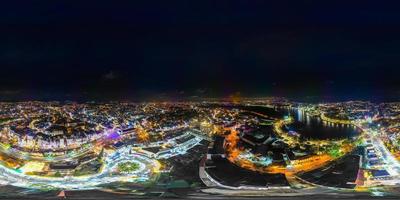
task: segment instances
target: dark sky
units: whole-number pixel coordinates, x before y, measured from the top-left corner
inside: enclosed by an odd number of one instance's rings
[[[141,3],[134,1],[5,1],[0,7],[0,100],[23,100],[27,99],[46,100],[56,99],[87,100],[119,100],[168,97],[173,99],[195,96],[224,97],[238,92],[243,96],[265,96],[276,95],[308,100],[352,99],[391,100],[400,98],[400,6],[394,2],[366,1],[275,1],[205,1],[148,1]]]

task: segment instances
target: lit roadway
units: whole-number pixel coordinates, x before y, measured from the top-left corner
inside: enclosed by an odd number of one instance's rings
[[[93,144],[92,143],[88,143],[86,144],[87,146],[77,151],[77,150],[72,151],[72,153],[62,155],[58,155],[53,157],[45,157],[40,154],[36,155],[33,154],[29,152],[21,151],[15,148],[8,148],[4,147],[0,142],[0,151],[6,153],[4,154],[10,155],[15,158],[18,158],[24,160],[31,160],[50,161],[54,162],[57,161],[61,161],[70,160],[77,157],[81,156],[85,154],[92,148],[93,148]]]
[[[133,150],[131,146],[126,146],[118,149],[113,153],[109,155],[105,154],[104,163],[99,173],[91,175],[83,176],[48,177],[42,176],[26,175],[20,171],[8,168],[0,164],[0,184],[9,184],[15,186],[27,188],[44,188],[49,187],[72,190],[94,189],[101,185],[116,182],[141,182],[151,180],[152,175],[159,172],[161,165],[157,160]],[[190,149],[199,144],[204,139],[195,135],[192,131],[188,131],[187,133],[172,139],[173,148],[166,150],[156,156],[156,157],[165,159],[185,153]],[[120,163],[126,162],[129,161],[139,164],[139,168],[134,172],[127,174],[116,173],[116,166]],[[191,134],[197,136],[180,144],[175,143],[177,139]],[[29,157],[29,153],[25,153],[23,157]],[[157,145],[162,145],[162,143],[158,143]],[[9,150],[8,153],[12,153]]]
[[[387,171],[390,172],[391,175],[396,176],[400,174],[400,165],[398,161],[396,159],[390,152],[386,147],[380,137],[376,137],[373,133],[371,138],[372,144],[380,151],[385,162]]]
[[[121,181],[122,182],[140,182],[149,180],[154,173],[158,173],[161,165],[158,161],[136,153],[129,153],[130,148],[124,147],[119,149],[111,155],[107,155],[104,160],[104,165],[99,173],[92,175],[71,177],[73,176],[59,177],[49,177],[26,175],[16,170],[10,169],[0,164],[0,179],[2,184],[9,184],[15,186],[27,188],[43,188],[50,187],[73,190],[94,189],[99,185],[104,184]],[[120,163],[126,162],[128,161],[136,163],[140,166],[136,171],[129,174],[111,174],[115,171],[115,167]]]
[[[376,182],[384,183],[384,185],[390,185],[399,184],[400,182],[398,178],[400,174],[400,164],[397,160],[390,152],[386,147],[384,143],[381,139],[379,135],[380,134],[386,134],[385,132],[381,132],[379,133],[375,131],[365,128],[362,127],[361,123],[358,123],[357,126],[362,129],[364,134],[370,139],[373,146],[378,152],[377,153],[379,156],[381,160],[382,158],[384,165],[383,163],[382,169],[386,170],[389,173],[391,177],[394,177],[390,180],[379,180]],[[365,182],[365,186],[367,187],[372,186],[376,184],[375,181],[371,181],[373,182]],[[366,163],[368,159],[365,159]]]

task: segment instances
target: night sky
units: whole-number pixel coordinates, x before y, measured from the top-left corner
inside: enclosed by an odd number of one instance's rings
[[[112,100],[175,99],[205,97],[225,97],[235,93],[244,96],[283,96],[304,101],[322,101],[360,99],[369,99],[375,101],[385,101],[400,100],[400,5],[377,1],[275,1],[204,1],[148,1],[141,3],[134,1],[41,1],[4,1],[0,7],[0,100]]]

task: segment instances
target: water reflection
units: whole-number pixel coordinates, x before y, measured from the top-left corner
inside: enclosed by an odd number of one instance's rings
[[[350,125],[346,125],[329,122],[324,121],[318,116],[313,116],[308,114],[304,111],[300,109],[292,108],[290,109],[280,109],[280,111],[285,113],[285,115],[289,115],[294,118],[295,122],[287,127],[288,130],[295,131],[301,135],[306,138],[326,139],[333,138],[331,139],[343,138],[347,138],[355,136],[359,134],[359,131],[354,126]]]

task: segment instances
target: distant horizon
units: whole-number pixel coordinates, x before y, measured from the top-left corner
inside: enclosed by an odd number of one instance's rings
[[[60,102],[67,102],[88,103],[93,102],[98,103],[121,102],[131,102],[135,103],[150,102],[195,102],[210,100],[222,101],[224,102],[233,101],[230,96],[213,97],[159,97],[155,98],[147,97],[143,98],[119,99],[94,99],[86,98],[76,99],[72,99],[64,98],[66,99],[54,98],[55,99],[48,98],[26,99],[1,99],[0,97],[0,102],[6,102],[10,103],[15,102],[53,102],[51,101]],[[239,97],[238,101],[249,100],[273,98],[283,98],[291,102],[302,103],[335,103],[339,102],[360,101],[364,101],[374,103],[383,103],[400,102],[400,97],[393,98],[384,100],[376,100],[373,98],[369,98],[365,97],[359,98],[341,97],[335,98],[329,97],[329,98],[317,96],[308,96],[300,98],[291,97],[285,96],[276,96],[273,95],[269,96],[243,96]]]

